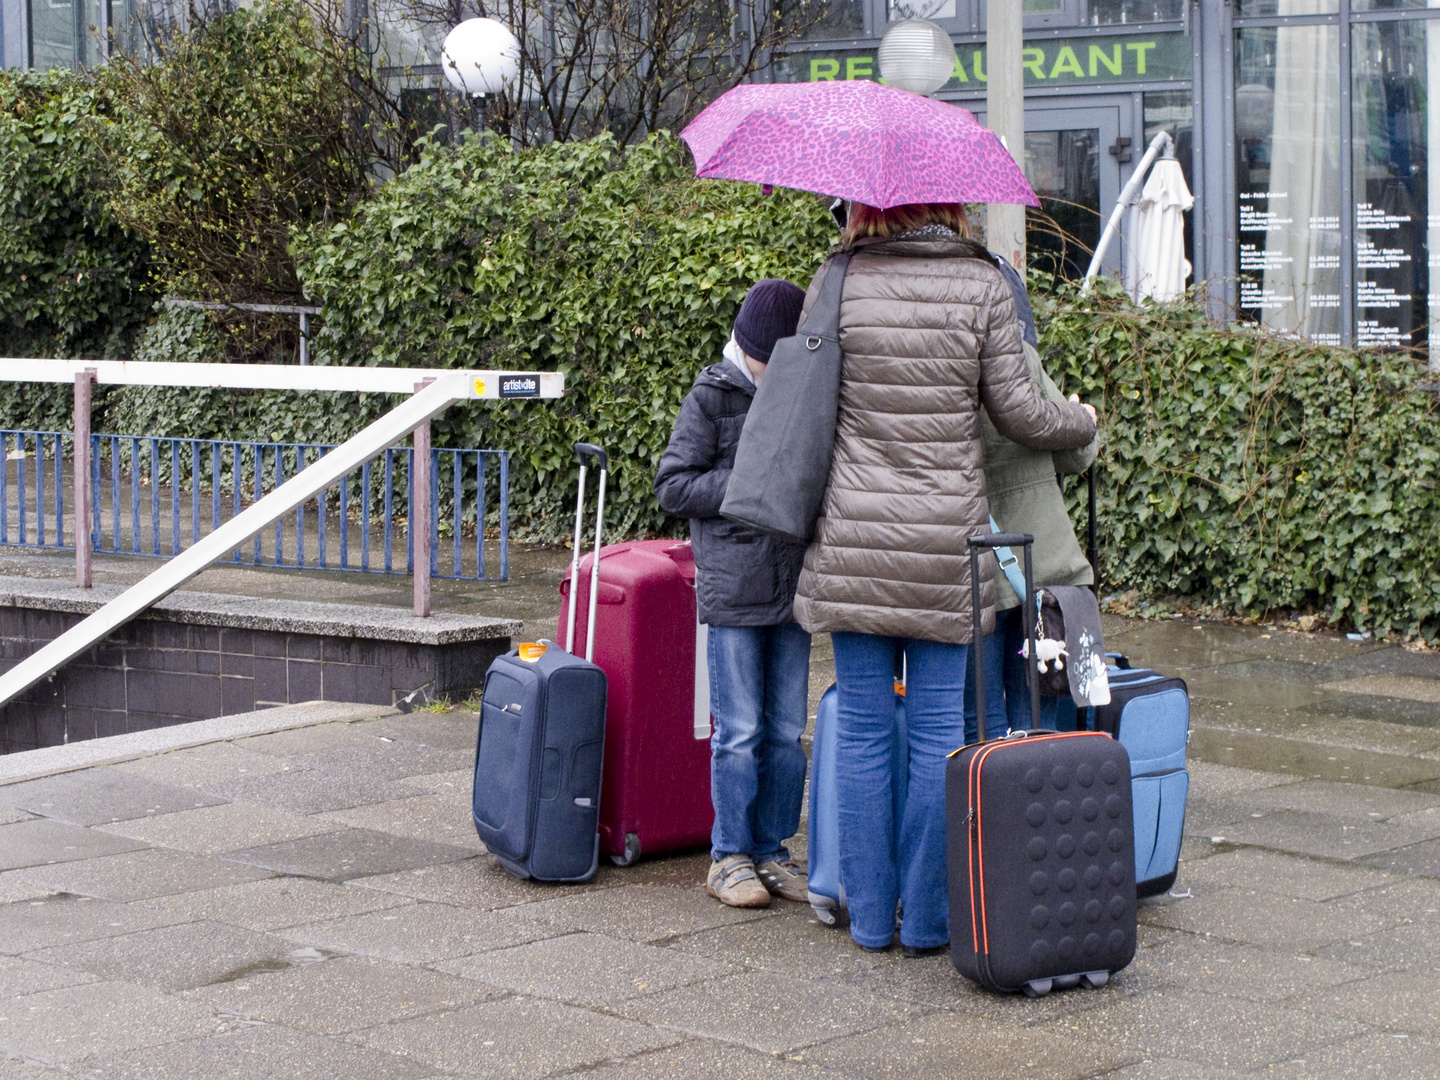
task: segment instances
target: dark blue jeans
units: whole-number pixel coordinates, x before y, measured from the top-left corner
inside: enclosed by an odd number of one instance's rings
[[[833,637],[837,678],[836,771],[841,879],[845,888],[852,938],[863,946],[889,945],[894,935],[898,900],[903,902],[902,943],[918,947],[939,946],[949,941],[945,817],[945,757],[964,742],[963,700],[968,646],[854,633],[834,633]],[[909,750],[907,763],[892,763],[892,726],[895,722],[893,682],[896,650],[903,646],[908,663],[905,717]],[[896,766],[908,767],[908,793],[901,822],[893,821],[891,783]]]
[[[783,842],[799,830],[808,760],[799,741],[807,722],[810,634],[793,622],[778,625],[750,627],[708,627],[708,655],[711,707],[715,725],[712,737],[712,799],[716,815],[712,831],[712,858],[718,860],[730,854],[749,854],[756,863],[789,857]]]
[[[1021,652],[1025,642],[1025,631],[1021,608],[1017,607],[997,612],[995,632],[982,640],[979,652],[985,665],[987,738],[1001,737],[1009,730],[1029,730],[1032,721],[1029,690],[1026,680],[1026,662]],[[967,672],[965,706],[967,743],[975,741],[977,733],[974,673],[972,669]],[[1040,728],[1054,731],[1060,698],[1040,697]]]

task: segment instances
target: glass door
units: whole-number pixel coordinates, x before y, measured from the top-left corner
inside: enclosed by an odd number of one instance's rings
[[[1118,145],[1121,132],[1119,105],[1072,108],[1027,109],[1024,170],[1043,206],[1026,215],[1029,265],[1071,280],[1079,280],[1086,272],[1106,221],[1120,195],[1121,158],[1134,158],[1140,152],[1133,146]],[[1120,268],[1122,248],[1116,241],[1106,254],[1106,272]]]
[[[1027,214],[1027,244],[1030,266],[1073,280],[1083,279],[1108,217],[1118,199],[1122,181],[1142,152],[1131,134],[1129,97],[1089,97],[1077,102],[1047,102],[1040,108],[1027,101],[1023,168],[1042,205]],[[1119,239],[1112,242],[1104,263],[1106,273],[1117,272],[1122,264],[1123,245]],[[978,119],[985,123],[984,107],[974,109]],[[1122,135],[1133,138],[1129,144],[1119,144]]]

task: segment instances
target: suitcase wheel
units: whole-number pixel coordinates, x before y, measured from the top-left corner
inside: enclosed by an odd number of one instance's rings
[[[1110,974],[1109,970],[1101,970],[1084,973],[1080,978],[1081,983],[1084,987],[1093,989],[1105,986],[1108,982]]]
[[[623,854],[609,856],[614,864],[622,867],[632,865],[641,855],[641,846],[638,836],[635,832],[626,833]]]
[[[823,906],[819,904],[811,904],[812,910],[820,923],[828,927],[835,927],[838,923],[838,915],[835,909],[829,906]]]
[[[1146,881],[1137,884],[1137,899],[1143,899],[1161,895],[1169,892],[1176,882],[1178,875],[1178,865],[1177,868],[1168,874]]]
[[[1022,987],[1023,991],[1027,997],[1034,998],[1042,997],[1050,992],[1054,984],[1054,980],[1048,978],[1029,981]]]

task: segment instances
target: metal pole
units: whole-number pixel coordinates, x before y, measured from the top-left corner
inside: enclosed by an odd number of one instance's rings
[[[1032,559],[1032,544],[1026,544],[1024,548],[1024,570],[1026,590],[1023,607],[1024,615],[1024,626],[1028,648],[1026,669],[1031,709],[1031,731],[1040,730],[1040,706],[1039,699],[1036,628],[1037,614]],[[985,723],[982,717],[979,722]]]
[[[1099,274],[1111,240],[1119,233],[1126,210],[1138,199],[1150,167],[1162,151],[1166,159],[1174,159],[1174,141],[1167,131],[1161,130],[1153,139],[1129,180],[1121,192],[1094,253],[1082,285],[1082,293],[1088,292],[1091,280]]]
[[[427,418],[414,429],[411,480],[413,494],[413,517],[409,524],[414,556],[413,585],[413,613],[418,619],[431,615],[430,542],[431,486],[430,473],[431,469],[430,422]],[[428,384],[428,380],[416,384],[415,391],[419,392]]]
[[[986,45],[986,94],[987,126],[1000,137],[1013,157],[1023,166],[1025,129],[1024,112],[1024,70],[1021,65],[1023,42],[1023,7],[1020,3],[991,1],[987,6]],[[990,204],[987,208],[987,247],[1009,261],[1023,275],[1026,257],[1025,207],[1013,204]]]
[[[91,481],[91,409],[92,389],[96,376],[96,370],[91,368],[75,375],[74,386],[73,466],[74,472],[74,534],[77,588],[92,588],[92,535],[90,526],[92,496]]]
[[[577,599],[579,587],[579,571],[583,521],[583,510],[587,468],[585,456],[580,456],[578,488],[573,549],[570,570],[570,592],[565,647],[566,652],[574,654],[574,635],[577,616]],[[560,634],[557,627],[557,639]]]
[[[586,660],[593,661],[598,594],[599,568],[607,474],[608,470],[602,458],[599,476],[596,517],[596,540],[591,572],[590,596],[587,615]],[[572,580],[572,593],[575,587]]]
[[[308,365],[309,357],[310,314],[303,311],[298,314],[299,322],[299,364]]]

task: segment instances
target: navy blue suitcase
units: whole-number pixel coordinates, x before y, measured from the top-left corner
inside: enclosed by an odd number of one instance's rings
[[[486,674],[477,738],[472,815],[479,838],[507,871],[518,877],[557,882],[580,882],[592,877],[598,865],[600,800],[608,687],[605,672],[589,659],[572,655],[555,642],[526,643],[495,660]],[[595,565],[598,569],[607,459],[599,448],[579,443],[580,485],[572,579],[578,562],[587,457],[598,457],[600,466]],[[592,572],[588,653],[593,642],[598,576]],[[572,589],[569,644],[573,644],[575,612]]]
[[[1135,826],[1137,896],[1148,897],[1167,892],[1176,881],[1189,783],[1186,754],[1189,732],[1189,706],[1187,685],[1181,678],[1165,676],[1152,670],[1109,667],[1111,704],[1087,709],[1087,727],[1110,734],[1124,746],[1130,755]]]
[[[945,770],[950,941],[951,961],[961,974],[988,988],[1039,996],[1055,989],[1101,986],[1134,958],[1137,942],[1134,839],[1129,756],[1119,741],[1099,731],[1055,732],[1031,730],[966,746],[950,756]],[[994,534],[970,539],[972,594],[978,640],[980,618],[978,552],[983,548],[1024,546],[1027,594],[1033,594],[1028,534]],[[983,670],[976,668],[977,715],[985,716]],[[1034,656],[1031,600],[1025,602],[1027,638]],[[1038,715],[1038,681],[1031,667],[1032,717]]]

